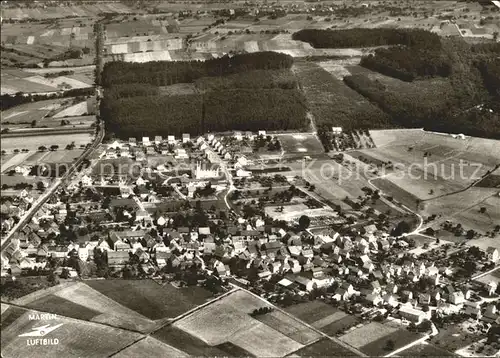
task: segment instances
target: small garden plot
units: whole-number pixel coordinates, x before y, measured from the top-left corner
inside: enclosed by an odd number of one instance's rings
[[[411,332],[405,329],[396,329],[396,330],[383,337],[373,340],[369,343],[359,348],[362,352],[368,355],[373,356],[383,356],[387,354],[419,339],[422,337],[421,335]]]
[[[356,354],[348,349],[342,345],[328,338],[323,338],[318,341],[302,348],[296,351],[289,355],[289,357],[293,357],[297,356],[304,357],[348,357],[357,356]]]
[[[319,338],[320,338],[320,334],[309,328],[299,321],[291,317],[280,311],[275,311],[261,315],[257,315],[255,318],[259,321],[291,338],[297,342],[306,345]]]
[[[118,352],[114,357],[120,358],[143,357],[178,357],[180,358],[189,357],[189,355],[181,351],[154,338],[150,337],[146,337],[145,339],[140,340],[123,350]]]
[[[86,320],[90,320],[101,313],[89,308],[72,302],[57,296],[53,295],[46,295],[28,304],[27,307],[45,312],[53,313],[58,315],[70,317],[78,319]]]
[[[378,340],[389,335],[398,329],[376,322],[371,322],[359,328],[350,331],[346,334],[338,338],[348,344],[356,348],[359,348],[374,341]]]
[[[285,309],[285,311],[295,316],[299,319],[307,323],[312,324],[318,321],[338,312],[338,309],[319,300],[315,300],[290,306]]]
[[[212,296],[207,290],[204,296],[201,291],[198,295],[184,294],[185,290],[176,288],[171,285],[162,286],[151,280],[135,280],[131,281],[121,280],[91,280],[85,282],[91,287],[120,304],[131,309],[148,318],[153,319],[158,319],[168,317],[175,317],[205,302],[207,298]],[[190,292],[188,287],[186,292]]]

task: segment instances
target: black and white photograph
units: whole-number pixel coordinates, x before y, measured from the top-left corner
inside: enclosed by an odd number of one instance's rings
[[[500,0],[0,0],[1,44],[0,142],[1,318],[0,358],[37,358],[340,357],[500,357]]]

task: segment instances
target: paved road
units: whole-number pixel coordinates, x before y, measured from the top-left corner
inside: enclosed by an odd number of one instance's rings
[[[94,152],[94,151],[102,141],[104,137],[104,129],[101,124],[100,129],[91,145],[77,160],[63,176],[55,181],[55,182],[44,195],[40,196],[36,203],[25,213],[16,226],[2,239],[1,244],[0,251],[3,251],[10,243],[13,234],[24,227],[24,226],[30,222],[34,214],[40,209],[43,204],[45,204],[61,185],[64,185],[68,179],[72,176],[78,167],[88,156]]]

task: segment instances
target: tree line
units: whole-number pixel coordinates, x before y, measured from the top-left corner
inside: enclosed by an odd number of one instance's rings
[[[293,63],[293,58],[289,55],[273,52],[258,52],[260,53],[240,54],[231,56],[227,55],[220,58],[203,61],[180,61],[176,62],[166,61],[156,61],[144,63],[112,62],[106,63],[102,75],[102,82],[104,87],[110,87],[117,84],[136,83],[145,83],[157,86],[164,86],[179,83],[191,83],[197,79],[207,76],[221,76],[234,73],[245,72],[253,70],[266,70],[289,69]]]
[[[432,49],[438,49],[442,46],[438,35],[434,33],[420,29],[404,29],[382,28],[369,29],[365,28],[335,30],[327,29],[304,29],[294,33],[292,37],[294,40],[306,42],[310,43],[314,48],[343,48],[366,47],[384,46],[393,45],[402,45],[410,47],[414,47]]]
[[[452,66],[448,57],[439,50],[432,50],[416,48],[408,48],[399,46],[387,49],[383,48],[377,49],[374,54],[362,57],[360,64],[364,67],[383,74],[409,82],[421,78],[427,78],[439,76],[444,77],[450,76],[452,71]]]

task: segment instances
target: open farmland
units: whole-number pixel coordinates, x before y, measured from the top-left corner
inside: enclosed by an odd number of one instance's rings
[[[68,144],[74,143],[78,148],[81,145],[85,145],[91,142],[93,138],[93,133],[83,133],[71,134],[61,134],[41,135],[22,137],[2,137],[2,149],[9,152],[15,149],[26,149],[34,151],[38,149],[41,146],[49,147],[52,145],[57,145],[61,148],[65,148]]]
[[[49,65],[58,67],[92,65],[95,53],[94,48],[93,19],[83,19],[61,19],[41,22],[21,23],[3,23],[1,38],[3,47],[1,56],[2,64],[14,67],[32,67],[43,62]],[[68,51],[72,49],[81,51],[79,52]]]
[[[341,345],[330,339],[326,338],[323,338],[294,352],[287,357],[349,357],[356,356],[353,352]]]
[[[13,124],[30,124],[34,120],[38,121],[41,120],[45,117],[50,115],[57,110],[63,109],[71,105],[71,99],[65,98],[58,99],[54,99],[22,104],[4,111],[2,111],[1,122],[3,126],[10,123]]]
[[[320,336],[315,332],[292,318],[282,313],[273,313],[267,318],[263,317],[253,318],[249,315],[255,309],[269,305],[265,302],[245,291],[238,290],[219,300],[214,302],[200,310],[174,323],[174,327],[178,328],[206,342],[213,347],[229,341],[256,356],[283,356],[304,347],[296,339],[309,342]],[[289,323],[283,325],[285,321]]]
[[[48,290],[36,292],[25,296],[17,300],[16,304],[38,309],[47,312],[104,324],[115,327],[141,332],[145,332],[155,328],[157,324],[138,313],[105,296],[87,285],[82,283],[70,283],[72,284],[55,286]]]
[[[54,319],[49,321],[29,320],[27,316],[41,312],[26,310],[24,314],[18,318],[7,327],[2,327],[2,354],[7,357],[13,357],[17,356],[30,357],[51,356],[55,355],[67,357],[97,357],[108,356],[140,339],[140,335],[123,330],[89,322],[81,321],[69,318],[58,316]],[[26,345],[27,338],[18,335],[29,332],[42,324],[50,324],[54,325],[61,324],[61,326],[54,331],[46,335],[45,338],[52,339],[58,338],[59,342],[57,345]]]
[[[151,280],[132,281],[120,280],[97,280],[93,281],[85,281],[89,286],[118,303],[142,315],[151,319],[159,319],[167,317],[173,318],[183,313],[204,302],[211,297],[211,293],[202,289],[197,287],[177,288],[171,285],[167,285],[163,286]]]
[[[440,356],[438,357],[449,356],[454,356],[454,354],[447,351],[432,344],[424,342],[424,343],[413,346],[397,354],[398,356],[421,357],[435,357]]]
[[[147,337],[120,351],[112,357],[121,358],[146,357],[178,357],[180,358],[189,357],[189,355],[179,350],[156,339],[151,337]]]
[[[36,20],[63,18],[68,16],[89,17],[94,17],[102,13],[110,12],[115,13],[128,13],[132,10],[124,4],[115,2],[102,2],[96,2],[89,4],[65,6],[58,6],[58,4],[51,4],[47,6],[34,6],[36,7],[19,6],[2,9],[2,15],[4,19],[22,20],[25,19],[38,19]]]
[[[60,111],[53,116],[53,118],[60,118],[68,116],[68,117],[75,116],[80,116],[84,115],[88,113],[88,110],[87,101],[83,101],[66,108]]]

